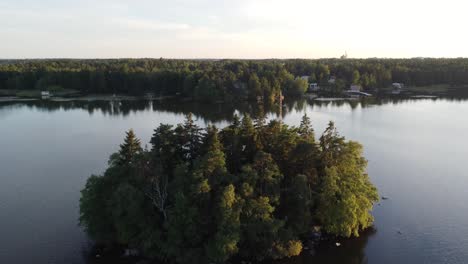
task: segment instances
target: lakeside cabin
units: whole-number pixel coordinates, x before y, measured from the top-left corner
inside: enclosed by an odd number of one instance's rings
[[[311,92],[316,92],[320,90],[320,88],[318,84],[319,83],[309,83],[308,86],[308,90],[306,91]],[[309,82],[310,76],[305,75],[303,76],[299,76],[295,78],[297,79],[301,79],[306,81]]]
[[[396,95],[398,95],[404,91],[404,85],[403,83],[399,83],[395,82],[396,83],[392,83],[392,87],[393,89],[391,93],[391,94]]]
[[[362,90],[362,87],[359,85],[354,85],[354,84],[350,86],[349,90],[344,91],[345,94],[353,98],[357,98],[373,96],[371,94],[360,91]]]
[[[309,92],[316,92],[320,90],[320,88],[318,84],[319,83],[310,83],[308,89]]]
[[[350,85],[349,91],[351,91],[358,92],[362,90],[362,87],[359,85],[351,84],[353,85]]]
[[[403,83],[399,83],[395,82],[396,83],[392,83],[392,87],[395,89],[400,89],[398,90],[404,89],[404,85]]]
[[[41,91],[41,97],[42,99],[49,98],[51,95],[49,91]]]

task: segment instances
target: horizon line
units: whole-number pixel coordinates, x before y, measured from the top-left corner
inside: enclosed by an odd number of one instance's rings
[[[332,59],[343,60],[357,60],[380,59],[396,60],[415,59],[468,59],[468,57],[425,57],[420,56],[416,57],[350,57],[346,58],[334,57],[322,57],[318,58],[298,57],[280,57],[250,58],[238,57],[240,58],[232,57],[218,57],[220,58],[212,57],[146,57],[38,57],[16,58],[1,58],[0,56],[0,61],[13,60],[113,60],[146,59],[154,59],[177,60],[328,60]]]

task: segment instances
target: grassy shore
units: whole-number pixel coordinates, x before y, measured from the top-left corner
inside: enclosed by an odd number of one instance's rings
[[[9,97],[30,98],[40,98],[41,96],[41,91],[39,90],[12,90],[0,89],[0,97]],[[70,89],[56,88],[52,88],[50,89],[46,89],[54,96],[58,96],[62,97],[75,96],[80,94],[80,92],[76,90]]]

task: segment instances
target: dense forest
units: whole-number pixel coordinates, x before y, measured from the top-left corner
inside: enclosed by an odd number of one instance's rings
[[[337,79],[330,89],[338,92],[354,84],[360,85],[365,89],[371,89],[387,87],[393,82],[399,82],[413,86],[425,86],[443,84],[456,86],[468,84],[468,59],[441,59],[419,58],[417,59],[330,59],[308,60],[303,59],[279,60],[185,60],[163,59],[129,59],[83,60],[62,59],[46,60],[0,60],[0,90],[49,90],[66,89],[75,90],[85,94],[125,94],[142,95],[146,93],[152,93],[157,96],[180,96],[209,102],[228,101],[263,98],[269,102],[278,97],[280,91],[289,96],[303,95],[307,88],[307,82],[313,82],[325,86],[329,85],[328,80],[332,77]],[[304,79],[296,78],[306,76]]]
[[[304,241],[318,228],[328,235],[345,237],[358,236],[360,231],[372,225],[373,218],[370,212],[374,203],[378,200],[377,190],[371,183],[366,172],[367,163],[362,154],[362,146],[339,135],[332,121],[317,141],[310,119],[305,115],[298,127],[291,127],[274,120],[267,123],[263,116],[252,120],[248,114],[241,119],[235,115],[231,124],[219,131],[214,125],[201,130],[194,122],[189,113],[184,123],[174,126],[163,124],[156,128],[150,142],[151,148],[144,150],[132,130],[128,131],[119,151],[110,157],[108,168],[102,176],[90,176],[80,198],[80,223],[92,238],[105,244],[117,244],[137,250],[149,258],[169,263],[223,263],[233,259],[255,260],[274,259],[295,256],[301,253]]]

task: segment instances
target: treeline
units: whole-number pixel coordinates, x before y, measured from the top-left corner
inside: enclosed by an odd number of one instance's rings
[[[373,219],[370,213],[374,202],[378,200],[376,188],[370,183],[366,170],[366,161],[362,156],[362,147],[358,142],[347,141],[337,133],[332,121],[319,140],[315,140],[314,132],[309,118],[304,116],[299,127],[290,127],[277,121],[266,122],[264,118],[253,120],[246,114],[242,120],[235,116],[232,123],[219,132],[213,125],[204,130],[195,125],[189,113],[184,123],[174,126],[162,124],[155,130],[151,140],[151,150],[144,149],[131,129],[119,151],[111,156],[108,168],[102,176],[90,176],[80,198],[80,222],[90,236],[98,241],[110,244],[115,243],[139,250],[146,256],[169,263],[223,263],[233,258],[251,260],[274,259],[299,255],[303,249],[302,240],[308,238],[316,225],[329,234],[343,237],[358,236],[360,231],[372,225]]]
[[[157,96],[179,96],[212,102],[217,101],[230,101],[262,98],[270,102],[278,97],[280,89],[284,94],[291,96],[301,95],[306,91],[308,82],[314,82],[326,87],[331,76],[338,80],[332,88],[338,91],[345,89],[351,84],[358,84],[367,89],[387,87],[393,82],[401,82],[407,85],[422,86],[437,84],[461,85],[468,84],[468,59],[332,59],[310,60],[299,59],[295,60],[182,60],[148,59],[82,60],[10,60],[0,61],[0,89],[23,90],[73,89],[86,94],[95,93],[119,93],[141,95],[150,92]],[[304,80],[296,77],[305,76]]]
[[[78,90],[84,93],[119,93],[141,95],[151,92],[156,96],[180,96],[208,102],[223,101],[230,101],[263,98],[267,101],[272,101],[278,98],[280,90],[289,95],[301,95],[307,90],[307,81],[295,78],[295,76],[286,70],[282,62],[256,61],[208,61],[186,60],[164,60],[141,59],[137,60],[63,60],[51,61],[47,60],[29,61],[16,61],[0,64],[0,89],[33,89],[46,90],[51,87]]]

